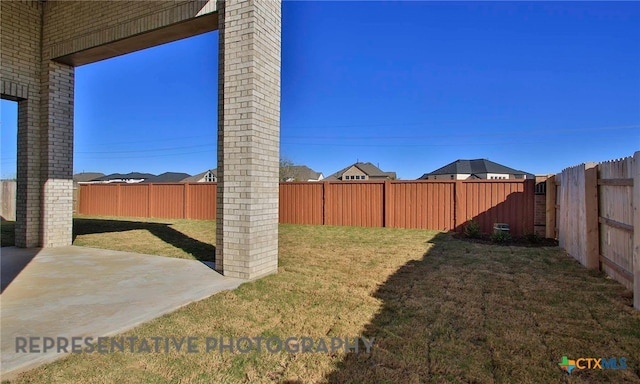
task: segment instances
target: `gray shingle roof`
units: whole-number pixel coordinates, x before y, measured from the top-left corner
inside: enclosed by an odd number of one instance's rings
[[[179,182],[186,178],[190,176],[190,175],[186,173],[166,172],[156,176],[154,176],[145,180],[144,183],[148,183],[175,182]]]
[[[534,177],[534,175],[520,170],[513,169],[486,159],[482,159],[464,160],[460,159],[453,162],[420,177],[421,180],[427,176],[453,174],[471,174],[498,173],[503,174],[526,175],[527,178]]]
[[[156,176],[148,173],[130,172],[132,173],[124,174],[116,173],[96,178],[91,181],[107,181],[117,179],[146,179]]]
[[[91,181],[97,178],[99,178],[105,176],[103,173],[93,172],[82,172],[84,173],[80,173],[73,175],[73,180],[76,182],[86,182]]]

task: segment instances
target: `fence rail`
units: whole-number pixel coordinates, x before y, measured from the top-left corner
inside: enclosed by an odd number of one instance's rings
[[[634,292],[634,306],[640,310],[640,229],[640,161],[640,152],[636,152],[634,156],[597,164],[590,163],[568,168],[547,180],[547,236],[554,235],[558,238],[560,246],[587,268],[601,270]]]
[[[533,232],[534,200],[534,180],[419,181],[381,181],[280,183],[279,219],[281,223],[451,230],[461,230],[468,219],[477,220],[484,232],[490,232],[495,222],[510,223],[512,234],[519,235]],[[216,219],[216,183],[211,183],[157,184],[88,184],[80,186],[79,213],[91,215],[199,219]]]

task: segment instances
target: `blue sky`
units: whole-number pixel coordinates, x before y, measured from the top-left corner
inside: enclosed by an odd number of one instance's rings
[[[566,167],[588,161],[601,161],[628,156],[640,149],[640,3],[554,2],[319,2],[287,1],[283,2],[281,138],[281,154],[298,164],[304,164],[327,175],[357,161],[370,161],[386,171],[396,171],[401,178],[413,179],[457,159],[485,158],[532,173],[555,173]],[[217,31],[113,59],[76,68],[75,146],[74,171],[162,173],[168,171],[196,174],[216,165],[217,93]],[[16,103],[2,101],[2,178],[15,175]]]

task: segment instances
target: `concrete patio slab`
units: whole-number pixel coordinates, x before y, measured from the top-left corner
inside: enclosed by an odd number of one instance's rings
[[[198,261],[73,246],[42,249],[1,248],[0,255],[3,291],[0,295],[0,343],[2,380],[9,379],[18,373],[66,355],[52,351],[36,353],[16,352],[16,337],[95,337],[112,336],[130,329],[140,324],[175,310],[189,303],[203,299],[218,292],[235,288],[247,280],[224,277],[203,263]]]

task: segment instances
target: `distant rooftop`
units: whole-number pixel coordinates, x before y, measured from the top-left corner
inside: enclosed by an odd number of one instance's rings
[[[103,173],[93,172],[84,172],[73,175],[73,180],[76,182],[87,182],[105,176]]]
[[[396,179],[396,172],[386,172],[381,170],[373,164],[369,162],[364,163],[362,162],[358,162],[344,168],[337,172],[327,177],[326,180],[336,180],[340,179],[345,172],[349,169],[354,166],[370,177],[386,177],[390,179]]]
[[[115,173],[107,175],[97,174],[102,176],[83,181],[100,181],[123,180],[143,180],[143,182],[151,183],[172,182],[179,182],[190,176],[188,173],[166,172],[159,175],[150,174],[150,173],[131,172],[126,174]]]
[[[212,172],[213,176],[217,178],[217,168],[215,169],[211,169],[195,175],[187,177],[181,180],[183,182],[198,182],[204,178],[207,173]]]
[[[189,174],[185,173],[170,172],[166,172],[156,176],[152,177],[143,181],[146,183],[159,183],[163,182],[167,183],[172,182],[180,182],[184,179],[190,176]]]
[[[305,165],[295,165],[288,167],[285,177],[288,179],[292,179],[296,181],[301,181],[318,180],[322,176],[322,172],[317,172]]]
[[[491,173],[504,174],[525,175],[526,178],[535,178],[533,174],[511,168],[494,162],[487,159],[475,159],[469,160],[459,159],[429,173],[424,174],[421,179],[427,176],[454,174],[482,174]]]

